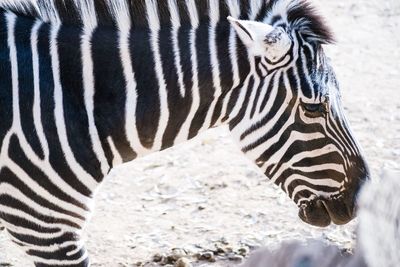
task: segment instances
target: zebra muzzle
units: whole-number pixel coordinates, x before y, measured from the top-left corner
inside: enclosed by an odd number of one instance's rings
[[[303,221],[309,224],[320,227],[324,227],[329,226],[331,222],[338,225],[346,224],[354,218],[354,209],[347,204],[343,196],[338,196],[336,197],[332,197],[328,199],[317,198],[303,203],[300,205],[299,216]]]
[[[341,194],[339,197],[332,197],[328,200],[323,200],[321,201],[329,215],[333,223],[337,225],[342,225],[347,223],[352,220],[355,216],[355,211],[354,204],[349,204],[350,202],[355,203],[351,201],[346,201],[345,196],[344,198]]]
[[[310,200],[312,201],[305,202],[300,205],[300,209],[298,215],[303,221],[314,226],[323,227],[330,225],[331,221],[329,214],[326,209],[321,200]]]

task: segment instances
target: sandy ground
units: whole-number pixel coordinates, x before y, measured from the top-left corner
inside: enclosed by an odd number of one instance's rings
[[[325,229],[314,228],[301,222],[297,216],[297,208],[282,192],[273,185],[250,163],[245,159],[231,141],[227,129],[219,128],[208,132],[188,143],[138,160],[115,169],[106,180],[98,194],[94,217],[88,226],[86,239],[94,266],[136,266],[139,261],[148,266],[158,266],[150,261],[155,253],[170,254],[172,249],[177,248],[176,254],[186,253],[190,255],[222,247],[229,252],[231,248],[235,253],[222,257],[216,257],[216,262],[196,261],[194,266],[232,266],[240,263],[240,253],[246,254],[247,250],[261,246],[276,247],[282,240],[320,238],[350,251],[355,245],[356,220],[345,226],[331,226]],[[322,0],[317,2],[338,36],[338,44],[328,48],[328,53],[332,59],[338,75],[349,120],[364,149],[374,177],[378,177],[383,169],[400,169],[400,37],[400,1]],[[0,266],[30,267],[24,256],[8,239],[3,232],[0,236]]]

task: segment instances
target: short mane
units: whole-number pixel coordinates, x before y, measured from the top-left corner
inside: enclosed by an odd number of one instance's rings
[[[276,0],[268,16],[269,20],[268,23],[282,23],[299,32],[303,37],[309,41],[315,41],[324,44],[334,43],[335,41],[334,35],[323,18],[309,1],[305,0]]]
[[[164,20],[169,21],[168,4],[169,0],[60,0],[0,0],[0,8],[12,11],[18,14],[38,18],[44,21],[53,23],[58,22],[65,24],[82,25],[91,24],[95,23],[99,25],[110,25],[124,23],[120,20],[130,19],[133,24],[140,25],[146,25],[146,2],[149,2],[157,8],[157,12],[161,22]],[[297,30],[306,38],[323,43],[334,43],[334,37],[331,31],[323,19],[317,12],[313,6],[306,0],[219,0],[226,5],[239,6],[244,9],[258,8],[261,13],[268,11],[267,20],[268,23],[273,23],[276,18],[282,19],[288,25]],[[208,0],[188,0],[187,2],[196,3],[199,14],[199,16],[207,16]],[[186,1],[180,0],[176,0],[176,6],[180,11],[187,10]],[[181,22],[191,20],[187,12],[183,12],[181,18]]]

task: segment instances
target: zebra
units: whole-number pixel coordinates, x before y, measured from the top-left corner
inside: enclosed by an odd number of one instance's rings
[[[331,223],[344,224],[354,218],[357,192],[370,175],[359,145],[348,125],[342,106],[338,82],[322,46],[334,43],[334,37],[323,19],[309,1],[299,0],[0,0],[0,221],[12,240],[22,248],[37,267],[62,266],[90,266],[89,257],[81,237],[85,224],[91,213],[95,193],[104,178],[113,167],[193,138],[209,128],[227,124],[239,147],[299,208],[299,218],[312,225],[324,227]]]

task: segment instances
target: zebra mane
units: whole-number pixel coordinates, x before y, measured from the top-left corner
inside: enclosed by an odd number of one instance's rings
[[[45,22],[52,23],[59,23],[85,26],[92,23],[108,25],[117,19],[122,19],[122,16],[117,16],[117,12],[121,13],[122,12],[129,16],[130,8],[132,8],[143,3],[143,1],[127,0],[0,0],[0,8],[12,11],[18,14],[31,17],[37,18]]]
[[[229,15],[236,17],[241,16],[241,12],[246,12],[249,19],[256,19],[258,13],[258,19],[264,19],[265,22],[273,24],[281,20],[290,27],[297,30],[306,38],[311,41],[317,41],[323,43],[331,43],[335,41],[333,35],[322,18],[307,0],[187,0],[77,0],[0,0],[0,8],[13,11],[18,14],[38,18],[45,22],[69,24],[93,27],[95,25],[116,25],[123,26],[132,22],[136,25],[146,25],[146,3],[154,7],[154,15],[159,17],[160,23],[170,20],[169,5],[172,3],[180,15],[179,22],[190,21],[192,11],[197,9],[199,18],[210,15],[207,11],[212,3],[220,1],[230,13]]]
[[[109,25],[134,22],[137,24],[146,23],[146,4],[154,7],[156,14],[161,20],[169,17],[168,8],[169,2],[174,2],[177,9],[181,10],[186,5],[185,1],[175,0],[174,1],[168,0],[0,0],[0,9],[9,10],[20,15],[37,18],[45,22],[54,23],[58,23],[85,26],[95,23],[98,25]],[[186,2],[196,2],[196,0],[190,0]],[[202,0],[206,5],[208,1]],[[188,15],[186,20],[189,21]],[[181,18],[183,21],[185,18]]]
[[[267,22],[273,24],[282,23],[288,26],[288,27],[297,31],[301,34],[304,39],[311,42],[316,42],[324,44],[330,44],[335,42],[334,35],[323,18],[309,1],[305,0],[277,0],[267,16],[268,20]]]

